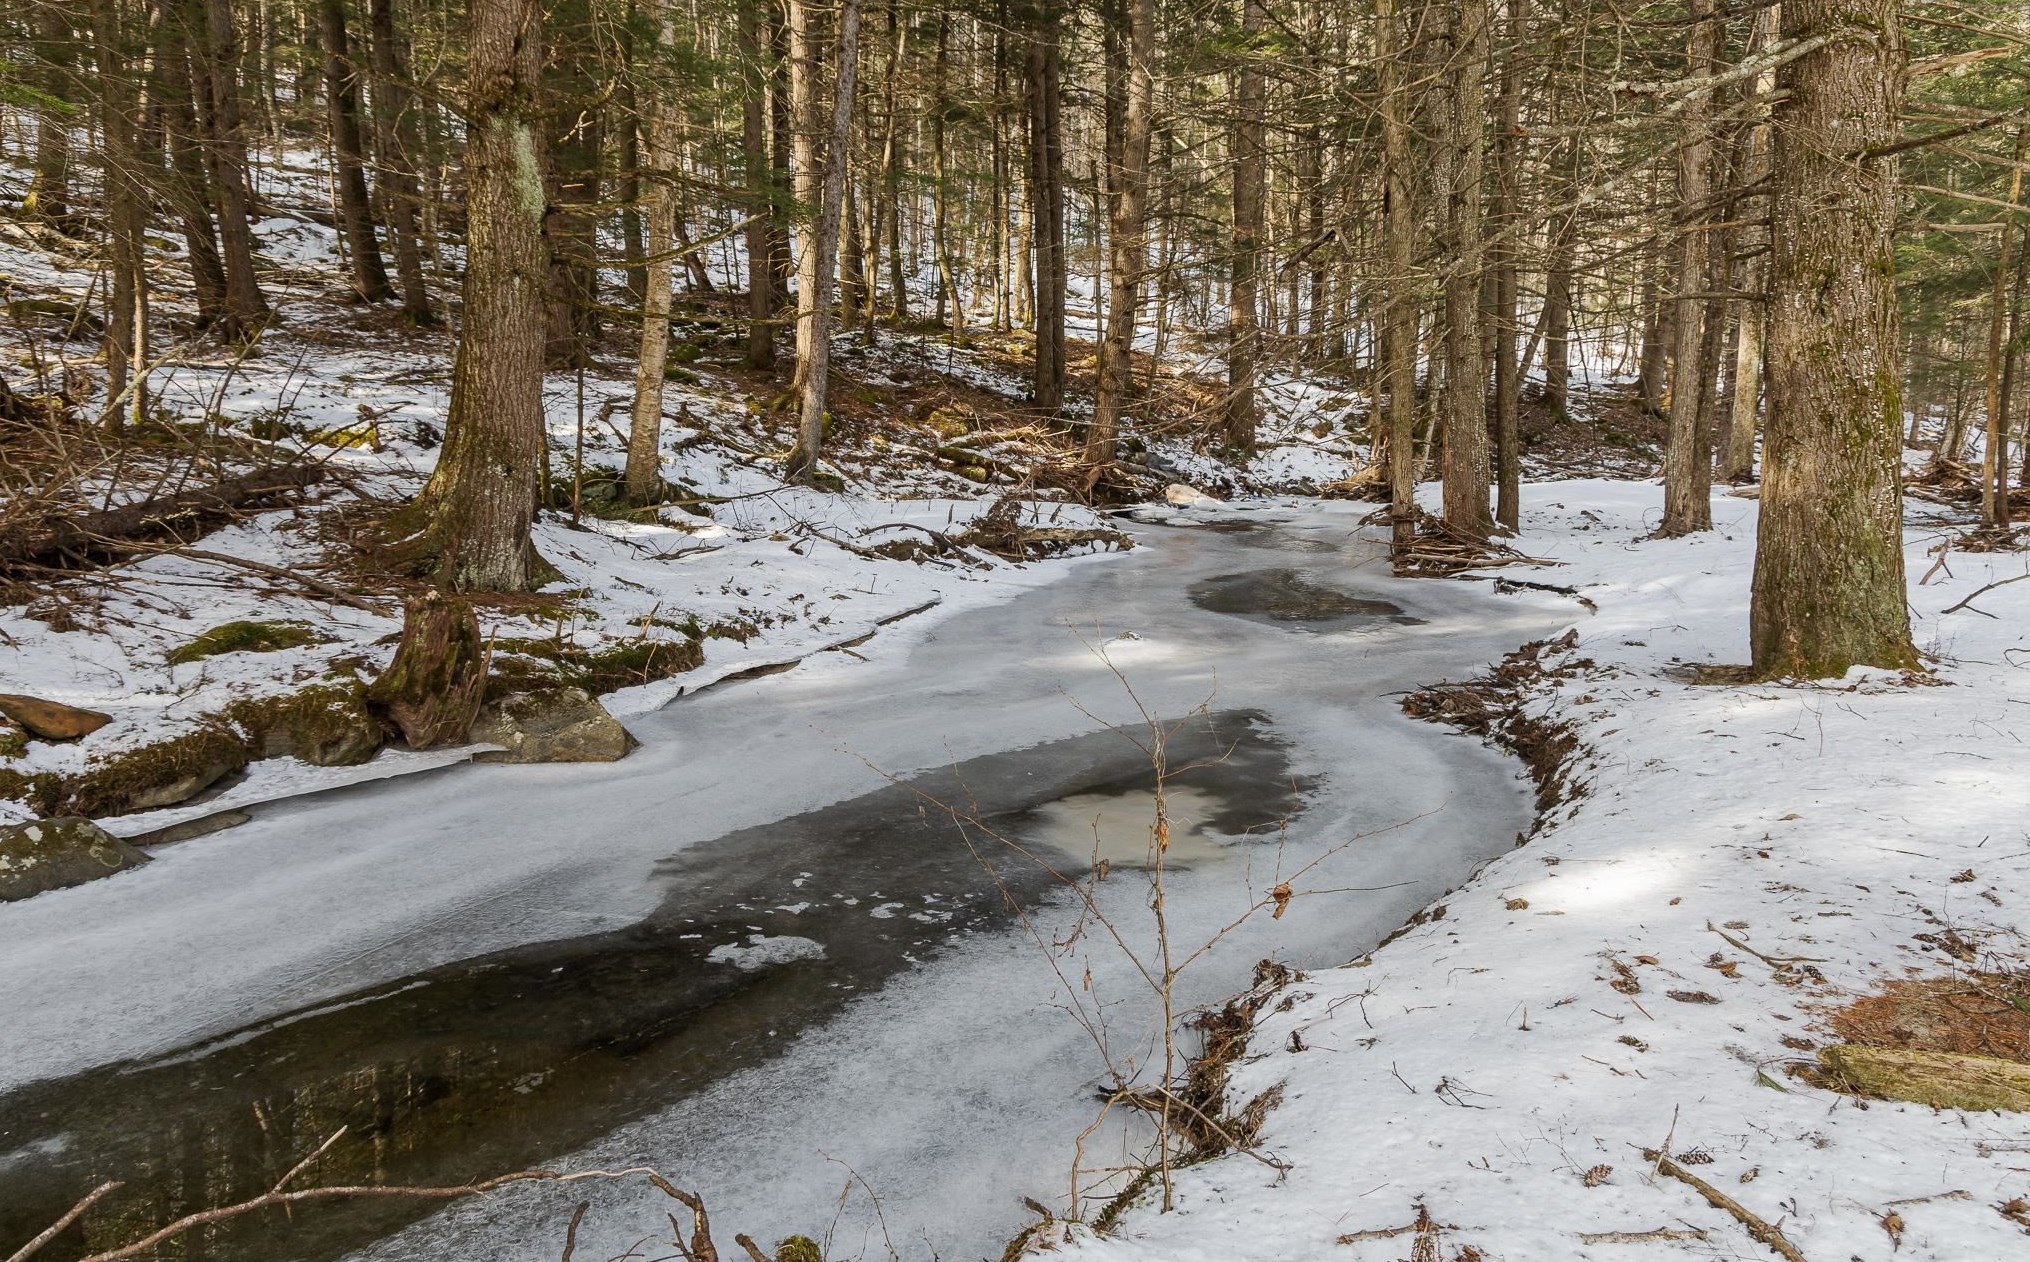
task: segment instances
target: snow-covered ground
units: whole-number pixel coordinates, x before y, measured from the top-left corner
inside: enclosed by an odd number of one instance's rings
[[[1712,534],[1650,540],[1660,494],[1656,485],[1577,481],[1526,487],[1523,547],[1563,568],[1502,574],[1574,586],[1599,612],[1575,617],[1577,645],[1545,662],[1578,669],[1542,684],[1529,709],[1576,725],[1583,792],[1533,841],[1489,863],[1424,923],[1351,965],[1306,976],[1258,1024],[1228,1100],[1282,1087],[1260,1142],[1287,1170],[1232,1155],[1177,1173],[1175,1213],[1159,1213],[1147,1197],[1105,1237],[1071,1228],[1071,1253],[1094,1259],[1522,1259],[1775,1256],[1743,1224],[1643,1153],[1660,1152],[1780,1234],[1805,1259],[1995,1259],[2030,1255],[2022,1198],[2030,1197],[2030,1125],[2021,1113],[1952,1111],[1841,1095],[1790,1075],[1828,1041],[1831,1010],[1888,982],[1978,968],[2023,976],[2030,880],[2030,763],[2020,735],[2030,690],[2021,655],[2030,583],[1996,588],[1947,613],[1986,584],[2030,573],[2024,554],[1952,554],[1934,571],[1942,530],[1913,527],[1906,536],[1914,635],[1936,672],[1919,680],[1859,669],[1843,680],[1785,686],[1693,684],[1681,667],[1744,662],[1757,503],[1716,494]],[[1417,1239],[1419,1206],[1436,1226]]]

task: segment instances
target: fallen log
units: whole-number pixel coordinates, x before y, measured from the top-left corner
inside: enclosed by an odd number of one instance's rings
[[[99,512],[33,520],[0,528],[0,570],[27,565],[61,565],[67,562],[114,560],[147,549],[144,544],[230,520],[245,511],[324,480],[326,469],[315,463],[293,463],[265,468],[209,486]]]

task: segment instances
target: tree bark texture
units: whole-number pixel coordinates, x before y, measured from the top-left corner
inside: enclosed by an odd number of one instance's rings
[[[318,0],[328,112],[339,197],[340,226],[346,242],[355,293],[366,302],[381,302],[394,295],[380,250],[366,175],[365,139],[361,125],[358,85],[361,77],[352,56],[343,0]]]
[[[1094,466],[1110,462],[1115,456],[1120,428],[1133,387],[1132,350],[1138,323],[1140,288],[1147,262],[1147,207],[1154,99],[1155,0],[1125,0],[1127,20],[1124,111],[1122,117],[1119,164],[1112,175],[1113,198],[1109,225],[1107,318],[1093,419],[1085,445],[1085,460]]]
[[[1707,230],[1703,208],[1711,196],[1714,143],[1711,126],[1714,92],[1707,88],[1691,92],[1681,113],[1684,131],[1679,154],[1680,234],[1677,242],[1674,303],[1672,388],[1664,472],[1665,503],[1659,534],[1668,538],[1711,529],[1711,441],[1707,392],[1706,321],[1725,318],[1701,292],[1707,285],[1712,234]],[[1691,24],[1687,76],[1708,78],[1715,70],[1724,32],[1715,0],[1688,0]]]
[[[467,177],[468,257],[463,290],[463,317],[454,364],[445,442],[436,470],[416,502],[389,524],[396,555],[458,590],[524,590],[538,584],[541,566],[530,540],[544,446],[542,383],[549,255],[543,236],[545,197],[536,90],[543,63],[538,0],[472,0],[470,10]]]
[[[818,87],[821,50],[810,0],[791,0],[793,109],[798,121],[796,163],[799,200],[814,212],[804,232],[799,261],[798,338],[799,421],[797,442],[786,471],[792,480],[808,480],[815,473],[823,442],[831,340],[830,323],[836,276],[836,254],[841,222],[857,62],[860,0],[842,0],[838,12],[831,120],[826,127]],[[818,167],[819,140],[826,141],[822,170]]]
[[[1831,36],[1829,43],[1781,69],[1777,87],[1787,93],[1774,115],[1774,197],[1764,478],[1751,611],[1752,666],[1762,678],[1838,676],[1856,664],[1887,668],[1916,666],[1907,617],[1899,475],[1900,405],[1894,247],[1897,175],[1894,159],[1856,157],[1896,139],[1905,52],[1895,0],[1786,0],[1781,25],[1786,41]]]

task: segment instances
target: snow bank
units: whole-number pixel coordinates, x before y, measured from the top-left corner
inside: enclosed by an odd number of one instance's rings
[[[1953,555],[1925,584],[1942,531],[1914,528],[1907,535],[1913,622],[1938,674],[1920,682],[1859,670],[1845,680],[1789,687],[1693,684],[1684,666],[1744,662],[1756,503],[1719,494],[1713,534],[1647,541],[1661,495],[1654,485],[1576,481],[1527,487],[1526,550],[1565,564],[1530,578],[1572,585],[1598,607],[1562,660],[1593,665],[1543,685],[1531,711],[1571,720],[1586,748],[1575,776],[1587,788],[1535,841],[1492,862],[1423,922],[1367,957],[1294,983],[1287,1006],[1269,1005],[1232,1080],[1230,1105],[1281,1085],[1260,1143],[1287,1171],[1234,1155],[1178,1172],[1175,1214],[1145,1198],[1104,1238],[1082,1228],[1049,1233],[1090,1259],[1404,1258],[1561,1259],[1672,1255],[1774,1257],[1739,1218],[1643,1153],[1660,1152],[1813,1260],[2030,1256],[2019,1198],[2030,1196],[2030,1125],[2021,1114],[1946,1111],[1839,1095],[1790,1074],[1829,1041],[1830,1010],[1893,979],[1950,974],[1966,965],[2021,969],[2030,883],[2030,788],[2021,731],[2030,678],[2018,665],[2030,583],[1998,588],[1947,614],[1984,584],[2030,572],[2023,554]]]

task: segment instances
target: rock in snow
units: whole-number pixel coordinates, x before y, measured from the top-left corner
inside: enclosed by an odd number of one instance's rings
[[[110,722],[110,715],[21,694],[0,694],[0,712],[34,735],[47,740],[75,740],[93,732]]]
[[[514,695],[485,704],[472,728],[472,740],[503,747],[480,756],[483,761],[518,763],[553,762],[611,762],[623,757],[634,747],[634,740],[592,695],[577,687],[561,687]]]
[[[1181,483],[1173,483],[1165,488],[1164,498],[1168,504],[1181,507],[1214,507],[1223,503],[1219,499],[1188,485]]]
[[[20,900],[45,891],[69,887],[146,863],[149,857],[126,842],[109,834],[91,820],[80,817],[67,817],[0,827],[0,902]]]

